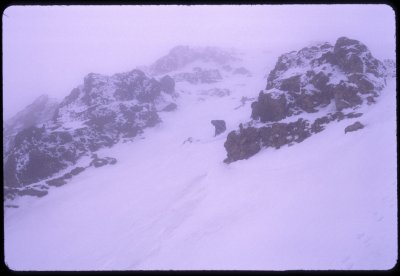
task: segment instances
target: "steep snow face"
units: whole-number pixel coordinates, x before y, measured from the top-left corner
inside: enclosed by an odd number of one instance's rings
[[[12,270],[67,270],[204,269],[277,270],[298,269],[390,269],[397,261],[396,134],[395,82],[391,79],[374,106],[362,106],[364,130],[344,134],[345,127],[355,122],[357,118],[346,118],[334,124],[328,124],[324,131],[292,147],[284,145],[279,149],[265,148],[251,159],[238,161],[229,165],[223,163],[226,153],[223,145],[229,132],[249,118],[251,107],[249,103],[264,86],[265,81],[262,77],[266,70],[252,70],[270,62],[274,59],[255,57],[243,66],[249,69],[255,78],[238,75],[213,83],[177,82],[175,89],[181,95],[176,101],[178,107],[174,112],[158,114],[164,123],[143,130],[133,143],[119,143],[111,148],[103,148],[97,151],[99,156],[111,156],[119,159],[117,164],[99,169],[90,168],[73,178],[69,183],[58,188],[50,187],[48,195],[42,198],[21,197],[12,201],[20,208],[7,208],[5,215],[5,261]],[[213,138],[215,129],[210,122],[216,119],[225,119],[227,131]]]
[[[59,185],[72,177],[71,173],[82,171],[82,167],[70,172],[64,171],[77,164],[78,160],[94,152],[103,147],[110,147],[122,140],[129,140],[141,133],[144,128],[153,126],[160,122],[158,113],[174,102],[176,97],[173,78],[166,76],[158,80],[148,77],[142,72],[138,70],[133,70],[129,72],[106,76],[92,73],[86,76],[82,85],[72,90],[70,94],[59,104],[52,117],[47,119],[40,127],[32,126],[18,132],[6,152],[4,160],[5,175],[4,179],[5,193],[5,198],[11,199],[18,195],[33,194],[40,196],[47,194],[48,184],[53,183]],[[52,177],[62,171],[65,179],[59,179],[55,182],[38,183]],[[94,163],[87,163],[84,167],[90,166]],[[35,187],[26,187],[36,183]]]

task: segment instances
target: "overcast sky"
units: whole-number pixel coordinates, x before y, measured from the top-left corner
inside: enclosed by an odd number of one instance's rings
[[[148,65],[167,52],[172,47],[183,44],[198,46],[204,45],[241,48],[250,50],[261,49],[282,53],[301,48],[311,41],[327,41],[333,43],[341,36],[357,39],[365,43],[378,59],[395,58],[395,17],[391,7],[384,5],[283,5],[269,6],[254,5],[250,6],[13,6],[6,9],[3,14],[3,112],[5,120],[30,103],[41,94],[47,94],[60,100],[83,81],[83,77],[90,72],[109,74],[130,70],[140,65]]]

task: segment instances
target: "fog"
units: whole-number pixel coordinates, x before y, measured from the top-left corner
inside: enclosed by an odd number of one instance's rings
[[[395,15],[391,7],[386,5],[279,5],[271,6],[254,5],[250,6],[10,6],[3,13],[3,115],[6,120],[30,103],[41,94],[47,94],[60,100],[83,81],[83,77],[90,72],[109,74],[126,71],[141,65],[148,65],[177,45],[212,46],[233,47],[250,51],[266,50],[281,53],[302,48],[311,41],[327,41],[333,43],[338,37],[343,36],[360,40],[367,45],[376,58],[395,58]]]

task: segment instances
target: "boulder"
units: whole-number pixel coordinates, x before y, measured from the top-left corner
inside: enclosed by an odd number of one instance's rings
[[[47,184],[51,186],[55,186],[58,187],[63,185],[67,183],[64,178],[60,177],[58,178],[56,178],[46,181]]]
[[[224,132],[225,132],[226,128],[226,124],[224,120],[212,120],[211,123],[215,128],[215,135],[213,136],[216,136]]]
[[[17,205],[9,204],[5,204],[7,205],[3,205],[7,208],[19,208],[19,206]]]
[[[335,113],[331,115],[331,119],[334,120],[340,121],[344,119],[345,119],[345,115],[342,113],[344,112],[338,111],[336,112]]]
[[[25,188],[21,190],[18,193],[19,196],[27,196],[25,195],[31,196],[42,197],[48,194],[48,192],[44,190],[38,190],[30,188]]]
[[[169,112],[177,109],[177,105],[175,103],[171,103],[169,104],[162,109],[162,111],[164,111]]]
[[[99,159],[94,159],[90,164],[94,166],[96,168],[104,166],[108,164],[108,161],[106,159],[98,158]]]
[[[62,177],[62,178],[67,179],[71,179],[73,175],[70,173],[65,173]]]
[[[6,187],[6,185],[3,189],[3,200],[9,199],[11,200],[15,198],[19,190],[15,188],[10,187]]]
[[[168,94],[173,94],[175,90],[175,81],[168,75],[167,75],[162,78],[161,77],[160,83],[162,91],[163,91]]]
[[[356,113],[352,112],[346,115],[347,118],[357,118],[362,116],[364,114],[362,113]]]
[[[345,131],[345,135],[347,132],[351,132],[356,131],[360,129],[364,128],[364,125],[358,121],[346,127],[344,131]]]
[[[226,142],[225,141],[224,146],[227,152],[227,158],[223,161],[228,164],[234,161],[245,159],[247,159],[252,156],[259,152],[261,148],[259,138],[259,132],[257,128],[249,127],[247,128],[242,128],[239,132],[233,131],[228,134]]]
[[[108,164],[113,165],[117,163],[117,159],[112,157],[107,157],[105,158],[108,162]]]
[[[96,168],[101,167],[107,165],[113,165],[117,163],[117,159],[112,157],[98,158],[96,155],[96,158],[92,160],[93,161],[89,164],[92,165]]]
[[[332,120],[327,116],[322,116],[324,117],[317,118],[313,123],[311,126],[311,131],[312,133],[316,133],[320,132],[325,129],[324,125],[329,123]]]
[[[77,167],[73,169],[72,169],[70,173],[73,175],[76,175],[84,171],[86,169],[82,167]]]

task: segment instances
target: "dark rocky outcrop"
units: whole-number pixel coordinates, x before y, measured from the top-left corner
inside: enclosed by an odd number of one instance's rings
[[[173,94],[175,91],[175,81],[169,76],[167,75],[160,79],[160,84],[162,91],[163,91],[168,94]]]
[[[46,185],[47,184],[50,186],[54,186],[58,187],[67,184],[67,180],[69,180],[75,176],[83,172],[86,168],[84,167],[75,167],[75,168],[71,170],[72,171],[66,173],[60,177],[54,178],[46,181]]]
[[[224,132],[225,132],[226,128],[226,124],[224,120],[212,120],[211,123],[215,128],[215,135],[213,136],[216,136]]]
[[[262,122],[274,121],[278,121],[288,116],[289,114],[289,109],[287,103],[286,97],[283,93],[277,97],[272,96],[272,94],[266,94],[261,91],[258,97],[257,101],[253,102],[251,106],[252,110],[251,118],[257,120],[259,119]]]
[[[359,41],[341,37],[336,42],[334,46],[326,43],[304,48],[299,51],[294,51],[280,56],[274,68],[268,76],[266,90],[262,91],[258,99],[252,106],[253,110],[252,119],[258,119],[262,122],[272,122],[280,120],[293,114],[298,114],[302,112],[313,113],[326,106],[333,101],[338,111],[348,108],[352,108],[361,105],[365,94],[369,103],[373,102],[385,85],[385,78],[390,75],[393,67],[389,61],[387,67],[380,61],[374,58],[366,46]],[[280,102],[276,95],[273,102],[265,96],[266,94],[279,95]],[[283,98],[285,96],[285,106]]]
[[[9,208],[19,208],[19,206],[18,205],[10,204],[5,204],[4,207]]]
[[[224,147],[226,148],[228,156],[224,161],[226,163],[230,163],[237,160],[247,159],[252,156],[259,152],[261,148],[260,142],[259,131],[257,128],[251,127],[246,128],[242,128],[239,132],[233,131],[228,134],[226,142],[224,143]]]
[[[352,112],[346,115],[347,118],[357,118],[362,116],[364,114],[362,113],[356,113]]]
[[[58,187],[66,184],[67,183],[64,177],[58,177],[60,178],[56,178],[49,180],[47,180],[46,183],[51,186],[55,186]]]
[[[355,40],[349,39],[345,37],[340,37],[337,41],[335,45],[333,53],[335,57],[335,62],[344,72],[349,73],[363,73],[363,62],[360,55],[368,50],[366,46],[362,44]]]
[[[347,132],[351,132],[356,131],[360,129],[364,128],[364,125],[358,121],[346,127],[344,131],[345,131],[345,135]]]
[[[158,81],[145,75],[142,71],[136,69],[131,71],[107,76],[91,73],[84,78],[83,85],[77,87],[59,104],[54,112],[39,126],[35,125],[21,129],[10,141],[3,156],[5,173],[4,180],[4,186],[8,188],[22,188],[30,184],[44,180],[49,180],[48,185],[58,186],[65,184],[65,180],[80,172],[78,169],[66,174],[59,179],[48,179],[54,174],[76,164],[77,160],[88,153],[94,152],[104,147],[111,147],[122,139],[134,137],[143,132],[145,128],[154,126],[161,121],[158,115],[158,106],[164,106],[170,109],[176,108],[176,104],[170,101],[176,97],[174,90],[175,82],[171,77],[165,76]],[[112,164],[116,161],[107,159],[107,164]],[[29,113],[30,108],[24,111]]]
[[[113,165],[117,163],[117,159],[112,157],[110,157],[98,158],[96,154],[95,157],[92,161],[91,160],[90,166],[94,166],[96,168],[101,167],[107,165]]]
[[[168,112],[173,111],[177,109],[177,105],[175,103],[171,103],[169,104],[162,109],[162,111],[164,111]]]
[[[227,152],[227,158],[223,161],[228,163],[238,160],[246,159],[255,154],[263,147],[279,148],[282,146],[300,142],[312,135],[323,131],[330,122],[363,116],[360,112],[352,112],[364,103],[373,104],[386,84],[386,78],[395,76],[394,63],[388,61],[382,62],[374,58],[366,46],[357,40],[340,37],[334,45],[327,43],[320,43],[300,50],[287,53],[279,57],[274,69],[268,74],[266,89],[260,92],[257,100],[252,103],[251,121],[247,123],[247,127],[239,126],[239,130],[230,132],[224,145]],[[312,122],[302,119],[288,123],[280,121],[294,115],[300,116],[304,113],[316,113],[320,112],[320,116]],[[345,128],[345,133],[363,128],[363,126],[359,121]],[[333,113],[327,113],[328,109],[323,109],[332,103],[337,111]]]
[[[311,132],[315,134],[316,133],[318,133],[325,129],[325,125],[332,121],[332,120],[333,119],[328,116],[322,116],[324,117],[317,118],[311,126]]]
[[[3,197],[5,201],[6,199],[11,200],[15,198],[18,192],[18,189],[16,188],[7,187],[3,187]]]
[[[86,169],[83,167],[77,167],[73,169],[72,169],[70,173],[73,175],[77,175],[84,171]]]
[[[268,126],[258,128],[252,127],[242,128],[238,131],[234,131],[230,132],[224,145],[228,154],[227,159],[224,160],[225,163],[230,163],[238,160],[247,159],[260,151],[261,147],[272,147],[278,149],[284,145],[288,145],[294,142],[298,143],[303,141],[311,135],[310,131],[309,122],[306,120],[301,119],[290,123],[274,123]]]
[[[29,188],[21,190],[17,193],[20,196],[27,196],[25,195],[31,196],[42,197],[48,194],[48,192],[44,190],[40,190]]]

